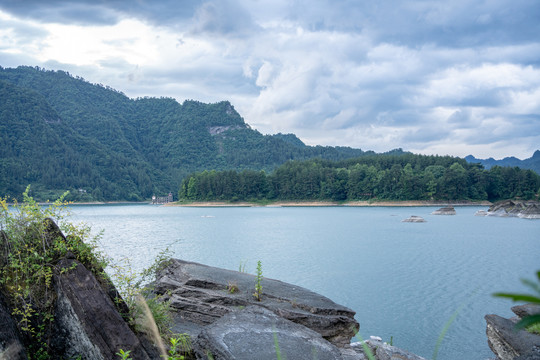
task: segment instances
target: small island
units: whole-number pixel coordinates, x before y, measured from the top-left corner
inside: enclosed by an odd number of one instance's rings
[[[456,215],[456,213],[455,208],[451,206],[447,206],[439,209],[431,213],[433,215]]]
[[[540,202],[535,200],[504,200],[491,205],[487,211],[479,211],[475,214],[478,216],[485,216],[508,217],[515,217],[527,219],[540,219]]]

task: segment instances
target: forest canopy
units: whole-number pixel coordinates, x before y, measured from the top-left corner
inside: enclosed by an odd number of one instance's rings
[[[406,154],[370,155],[348,160],[334,161],[317,159],[304,161],[289,161],[268,175],[263,171],[244,170],[240,171],[206,171],[194,173],[184,179],[180,187],[179,198],[183,200],[197,201],[280,200],[322,200],[345,201],[378,199],[383,200],[494,200],[510,198],[532,199],[537,196],[540,188],[540,176],[531,170],[524,170],[517,167],[500,167],[496,166],[486,171],[480,164],[471,164],[460,158]]]

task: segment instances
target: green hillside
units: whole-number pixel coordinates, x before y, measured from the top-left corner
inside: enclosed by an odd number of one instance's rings
[[[52,199],[65,190],[71,190],[71,200],[83,201],[106,200],[145,200],[156,194],[176,193],[183,178],[192,172],[205,170],[248,169],[270,171],[289,160],[302,160],[318,157],[324,159],[339,160],[366,155],[362,150],[345,147],[306,146],[293,134],[264,135],[250,128],[228,101],[210,104],[189,100],[181,104],[170,98],[146,98],[132,99],[109,87],[93,84],[63,71],[49,71],[34,67],[0,68],[0,196],[19,197],[26,186],[31,184],[34,197],[40,200]]]

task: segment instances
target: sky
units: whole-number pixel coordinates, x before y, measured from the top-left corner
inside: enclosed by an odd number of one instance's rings
[[[479,158],[515,156],[522,159],[530,157],[540,146],[540,3],[536,0],[327,0],[217,0],[213,1],[183,0],[0,0],[0,67],[26,65],[66,71],[90,82],[109,86],[131,97],[173,97],[179,102],[189,99],[210,103],[228,100],[251,127],[264,134],[293,133],[308,145],[348,146],[381,152],[399,148],[416,153],[460,156],[473,155]]]

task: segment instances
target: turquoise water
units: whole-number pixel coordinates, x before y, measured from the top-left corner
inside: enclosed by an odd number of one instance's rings
[[[486,359],[494,357],[487,345],[484,315],[492,313],[507,317],[512,316],[510,300],[492,298],[491,293],[498,291],[529,291],[520,283],[519,278],[533,279],[540,266],[540,221],[511,218],[477,217],[473,213],[486,207],[457,207],[457,216],[441,216],[429,215],[436,207],[387,207],[369,208],[347,207],[314,207],[196,208],[140,205],[72,206],[75,218],[88,223],[95,231],[104,229],[101,247],[116,260],[127,256],[136,268],[149,267],[155,255],[168,246],[178,258],[234,270],[244,263],[246,272],[254,273],[257,261],[262,260],[263,275],[306,287],[356,311],[362,338],[377,335],[389,342],[391,336],[395,345],[430,359],[438,338],[445,324],[458,308],[462,308],[446,334],[440,348],[438,359]],[[404,223],[400,221],[412,215],[424,216],[426,223]]]

